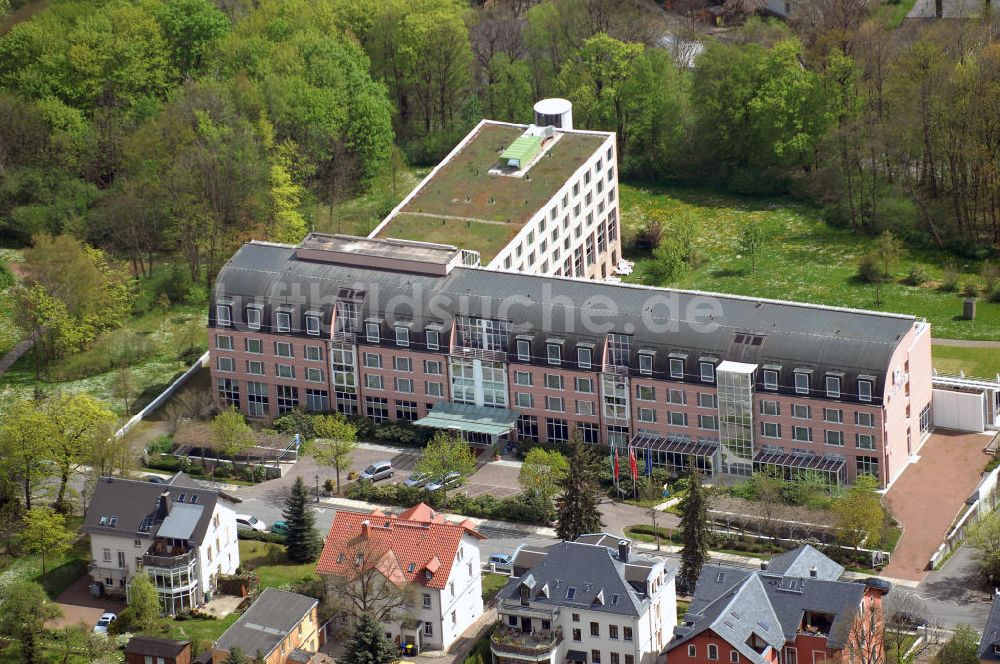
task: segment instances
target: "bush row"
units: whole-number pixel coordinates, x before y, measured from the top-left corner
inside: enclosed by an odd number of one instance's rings
[[[544,508],[520,495],[498,499],[492,495],[485,494],[472,498],[456,493],[448,497],[447,505],[444,504],[445,495],[441,492],[430,492],[420,488],[409,487],[401,484],[376,484],[368,482],[360,482],[353,485],[348,489],[347,496],[352,499],[408,508],[423,502],[437,509],[447,507],[450,511],[471,517],[502,520],[537,525],[546,525]]]
[[[284,544],[285,540],[285,536],[280,534],[268,532],[264,532],[252,529],[244,528],[237,528],[238,539],[245,540],[261,541],[267,543]]]

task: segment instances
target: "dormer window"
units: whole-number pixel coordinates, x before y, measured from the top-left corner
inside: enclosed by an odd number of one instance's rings
[[[338,554],[337,561],[338,564],[342,564],[345,560],[345,556],[343,552],[342,552]]]
[[[592,348],[585,346],[578,346],[577,351],[578,355],[577,360],[578,367],[582,369],[589,369],[592,365]]]
[[[113,516],[108,519],[108,524],[107,522],[108,527],[116,527],[117,523],[117,516]]]
[[[395,337],[397,346],[407,347],[410,345],[409,334],[409,327],[402,325],[397,325],[395,328]]]
[[[313,336],[320,336],[320,317],[318,313],[307,313],[305,316],[306,330],[307,334]]]
[[[714,382],[715,378],[715,367],[714,363],[707,361],[702,361],[699,363],[700,371],[700,377],[702,382]]]
[[[366,340],[371,343],[380,343],[380,325],[376,322],[366,322],[365,326],[366,334]]]
[[[779,385],[779,371],[776,369],[763,369],[763,379],[764,389],[769,390],[777,390]]]
[[[409,574],[410,573],[414,573],[416,564],[411,562],[408,566],[407,570]]]
[[[520,361],[531,361],[530,341],[527,339],[517,339],[516,343],[517,353],[517,359]]]
[[[439,331],[431,329],[427,329],[425,332],[426,345],[428,349],[432,350],[436,350],[440,348],[439,341]]]
[[[261,320],[262,312],[260,308],[256,306],[252,306],[246,308],[246,319],[248,328],[252,330],[259,330],[261,327]]]
[[[872,401],[872,380],[863,380],[859,379],[857,383],[858,385],[858,397],[860,401],[868,402]]]
[[[553,343],[546,343],[547,351],[547,360],[549,365],[560,365],[562,360],[562,347],[560,343]]]
[[[639,372],[644,375],[652,375],[653,371],[653,354],[646,352],[640,352],[639,357]]]
[[[231,305],[217,305],[216,310],[216,323],[220,326],[231,326],[232,322],[231,315]]]
[[[290,312],[284,311],[280,311],[276,313],[276,328],[278,333],[287,333],[291,331],[291,316]]]
[[[841,378],[836,375],[826,375],[826,394],[828,398],[839,398],[841,395]]]
[[[429,570],[425,570],[424,573],[425,579],[429,580],[433,578],[433,573]]]
[[[684,379],[684,358],[674,357],[669,359],[669,369],[671,378]]]
[[[808,395],[810,391],[810,377],[808,372],[802,371],[794,371],[795,389],[795,393],[802,394]]]

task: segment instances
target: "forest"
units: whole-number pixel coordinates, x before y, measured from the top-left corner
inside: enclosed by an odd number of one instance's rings
[[[698,2],[676,3],[669,12],[650,0],[13,0],[0,26],[0,234],[7,245],[26,246],[39,234],[67,234],[127,261],[133,275],[144,277],[167,255],[185,265],[192,281],[206,285],[238,244],[251,238],[296,242],[310,228],[316,210],[365,191],[375,179],[411,166],[433,165],[480,117],[530,122],[533,101],[554,94],[573,100],[576,126],[617,132],[623,179],[694,185],[752,195],[786,195],[821,205],[828,223],[874,236],[888,230],[909,245],[940,249],[968,259],[985,259],[1000,247],[1000,123],[1000,53],[993,16],[890,28],[876,0],[801,0],[790,23],[753,16],[761,6],[750,0],[726,3],[728,28],[714,36],[697,26]],[[663,39],[679,26],[705,46],[693,64],[675,60]]]

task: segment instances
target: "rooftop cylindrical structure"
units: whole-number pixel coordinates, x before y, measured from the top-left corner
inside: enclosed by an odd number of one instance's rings
[[[558,129],[569,130],[573,129],[572,116],[572,103],[568,100],[560,98],[549,98],[538,101],[534,106],[535,120],[535,124],[539,126],[552,126]]]

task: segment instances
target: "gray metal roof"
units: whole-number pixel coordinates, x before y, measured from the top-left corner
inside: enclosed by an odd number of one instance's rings
[[[204,511],[204,506],[199,504],[173,504],[170,512],[163,521],[156,533],[157,537],[172,539],[187,540],[191,538]]]
[[[992,607],[982,634],[978,655],[980,660],[1000,661],[1000,655],[993,648],[1000,648],[1000,591],[996,591],[994,594]]]
[[[806,544],[793,550],[771,558],[766,571],[772,574],[805,578],[811,577],[811,570],[816,569],[816,578],[823,580],[838,581],[846,569],[810,545]]]
[[[879,313],[743,297],[459,267],[442,277],[377,270],[295,259],[295,247],[257,242],[242,246],[219,273],[213,293],[213,303],[232,303],[235,329],[244,329],[243,306],[253,303],[264,307],[262,330],[269,331],[274,321],[273,308],[280,306],[293,312],[293,334],[303,334],[306,309],[324,313],[324,336],[329,336],[330,313],[341,289],[365,293],[361,317],[382,320],[384,345],[390,340],[394,321],[411,321],[410,347],[424,349],[424,326],[437,323],[447,327],[456,314],[512,321],[512,332],[532,334],[532,357],[544,359],[546,338],[556,335],[571,343],[602,343],[608,331],[633,335],[633,351],[643,347],[658,351],[654,358],[654,376],[667,376],[669,352],[687,353],[692,361],[686,371],[694,379],[699,356],[711,356],[739,362],[781,365],[781,386],[794,386],[793,369],[803,367],[815,370],[814,391],[822,393],[822,371],[833,370],[845,373],[845,399],[849,398],[851,380],[861,374],[875,377],[874,402],[880,402],[882,378],[897,344],[916,322],[914,316]],[[746,343],[748,333],[762,338],[759,343]],[[215,306],[209,312],[210,326],[215,324]],[[632,363],[638,365],[637,353],[633,352]]]
[[[229,651],[236,645],[249,655],[255,655],[259,651],[265,658],[278,646],[289,633],[318,603],[316,599],[298,594],[267,587],[259,597],[216,642],[216,648]]]
[[[649,601],[644,592],[637,591],[634,575],[639,572],[641,557],[626,563],[618,559],[616,551],[604,545],[575,542],[560,542],[547,548],[544,556],[521,579],[513,579],[499,592],[502,599],[518,599],[522,583],[530,588],[531,603],[559,607],[576,607],[620,615],[641,616]],[[659,566],[658,561],[645,570],[644,579]]]

